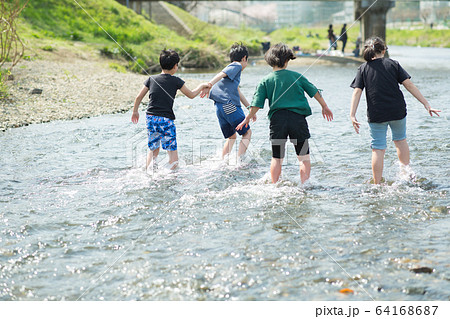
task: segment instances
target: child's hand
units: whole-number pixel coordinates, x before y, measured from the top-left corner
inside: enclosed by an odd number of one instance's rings
[[[354,128],[357,134],[358,133],[359,135],[359,129],[361,124],[357,121],[356,117],[351,117],[352,123]]]
[[[433,109],[432,108],[428,106],[427,108],[426,108],[428,112],[431,115],[429,116],[433,116],[433,113],[438,116],[440,115],[437,113],[441,112],[441,110]]]
[[[137,124],[139,120],[139,112],[133,112],[132,114],[131,121],[135,124]]]
[[[326,118],[328,121],[332,121],[333,119],[333,115],[332,111],[327,107],[329,106],[326,106],[322,108],[322,114],[325,120]]]
[[[210,88],[208,87],[204,88],[203,88],[200,93],[200,97],[202,98],[207,97],[209,96]]]
[[[243,128],[248,126],[249,120],[248,121],[246,117],[236,128],[237,131],[244,129]]]
[[[207,83],[203,83],[202,85],[203,87],[200,93],[200,97],[202,98],[209,96],[210,89],[212,88],[212,84],[209,82]]]

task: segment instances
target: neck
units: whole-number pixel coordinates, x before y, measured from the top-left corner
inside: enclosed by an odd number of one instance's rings
[[[167,74],[174,75],[176,72],[175,67],[174,69],[168,70],[162,69],[161,75],[162,74]]]
[[[380,52],[382,53],[376,54],[374,58],[372,58],[372,60],[379,59],[384,57],[384,52]]]
[[[287,64],[286,66],[282,67],[275,66],[273,67],[273,71],[285,70],[287,68]]]

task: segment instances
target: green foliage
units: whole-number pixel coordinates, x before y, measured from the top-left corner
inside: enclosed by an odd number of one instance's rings
[[[133,72],[144,74],[145,74],[148,67],[144,61],[141,59],[139,58],[135,60],[137,61],[130,61],[129,64],[129,69]]]
[[[107,47],[102,47],[104,48],[100,49],[100,54],[103,56],[110,58],[114,58],[118,56],[119,52],[118,48],[116,47],[111,48]]]
[[[0,100],[6,98],[8,95],[9,88],[6,82],[10,74],[10,71],[5,69],[0,69]]]
[[[122,73],[126,73],[126,68],[122,65],[115,63],[111,63],[110,62],[109,67],[112,69],[118,72]]]
[[[45,45],[47,46],[43,46],[42,49],[42,50],[50,52],[54,51],[54,48],[50,45]]]

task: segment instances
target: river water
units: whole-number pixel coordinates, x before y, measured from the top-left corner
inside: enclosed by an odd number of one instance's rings
[[[361,102],[357,117],[363,123],[360,135],[355,134],[348,118],[352,90],[349,86],[358,66],[336,64],[293,67],[324,91],[324,96],[335,116],[335,121],[328,123],[321,117],[319,104],[311,99],[313,115],[308,118],[312,139],[312,179],[305,187],[299,184],[298,168],[293,150],[289,147],[281,181],[275,185],[269,183],[268,173],[271,154],[268,139],[267,108],[260,112],[258,121],[252,126],[254,138],[245,161],[237,164],[233,157],[226,163],[217,158],[223,142],[211,100],[177,98],[175,107],[181,168],[170,173],[165,165],[166,155],[161,153],[158,169],[146,173],[141,168],[146,152],[146,135],[144,121],[134,126],[130,121],[130,113],[26,126],[0,133],[0,300],[421,300],[450,300],[449,134],[448,113],[449,49],[433,49],[390,47],[391,57],[398,60],[412,76],[413,81],[434,106],[443,109],[441,118],[429,117],[420,103],[406,92],[408,107],[408,131],[414,179],[407,178],[399,169],[393,144],[389,142],[385,162],[385,176],[389,185],[375,186],[368,184],[371,175],[368,125],[365,116],[365,97]],[[266,66],[249,66],[242,74],[242,91],[250,99],[259,80],[271,70]],[[190,74],[180,76],[208,80],[213,74]],[[416,274],[410,270],[419,267],[430,267],[434,272]],[[338,291],[344,288],[352,289],[354,294],[346,295]]]

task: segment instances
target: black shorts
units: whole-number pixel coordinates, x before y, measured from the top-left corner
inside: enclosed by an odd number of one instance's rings
[[[285,145],[287,136],[294,145],[297,155],[305,155],[309,154],[309,146],[307,141],[310,137],[308,126],[305,116],[288,110],[279,110],[273,114],[270,120],[270,138],[272,146],[272,158],[284,158],[285,152]]]

